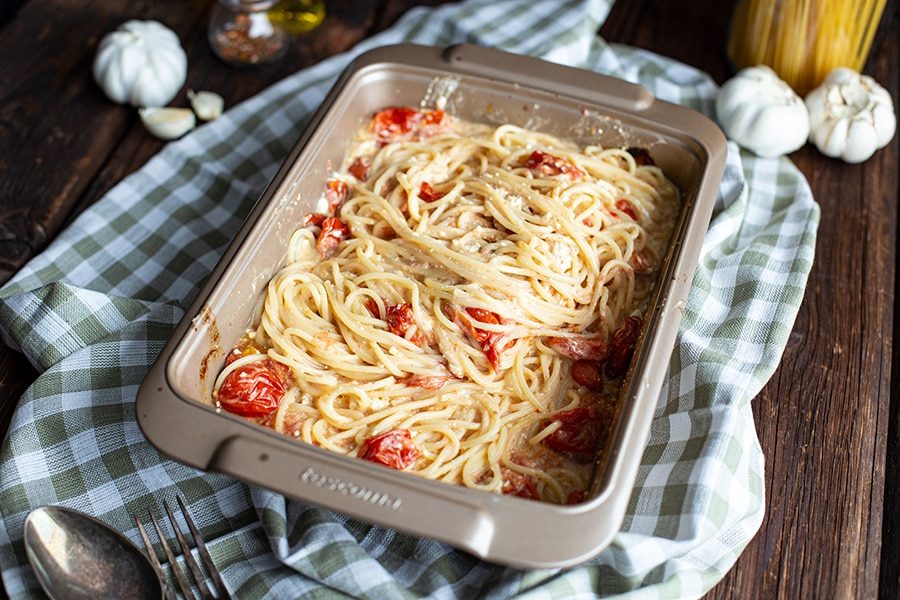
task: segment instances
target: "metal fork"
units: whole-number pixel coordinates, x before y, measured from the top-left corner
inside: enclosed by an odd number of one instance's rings
[[[201,560],[209,575],[209,581],[205,578],[202,571],[197,563],[172,511],[167,502],[162,503],[179,544],[184,560],[200,594],[201,600],[233,600],[223,582],[217,568],[212,560],[202,536],[193,521],[181,497],[176,496],[179,507],[196,546]],[[177,561],[154,513],[148,508],[148,513],[181,593],[186,600],[197,600],[192,590],[186,574]],[[157,574],[162,582],[166,581],[159,558],[155,551],[142,522],[136,515],[131,514],[139,530],[144,546]],[[168,585],[164,583],[165,600],[175,600],[176,596]]]

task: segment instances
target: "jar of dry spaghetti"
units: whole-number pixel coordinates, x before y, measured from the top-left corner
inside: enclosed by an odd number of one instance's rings
[[[867,58],[887,0],[782,0],[775,2],[768,0],[740,0],[735,8],[728,45],[728,56],[737,68],[764,64],[769,66],[801,95],[820,84],[834,68],[842,66],[861,71]]]
[[[241,67],[268,63],[282,57],[287,50],[290,38],[288,32],[272,19],[269,11],[277,4],[277,0],[218,0],[210,17],[208,35],[210,43],[214,51],[222,60],[231,65]]]

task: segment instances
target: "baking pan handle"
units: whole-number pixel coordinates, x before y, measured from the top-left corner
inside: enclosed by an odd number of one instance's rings
[[[474,504],[463,503],[439,496],[430,489],[430,482],[416,478],[405,482],[389,481],[358,466],[342,464],[346,459],[296,447],[285,448],[282,443],[267,444],[259,440],[243,436],[234,436],[222,442],[207,465],[208,469],[236,476],[244,480],[268,487],[291,497],[311,502],[357,518],[450,542],[482,557],[488,554],[494,535],[494,524],[489,515]]]
[[[455,71],[495,79],[500,79],[544,89],[551,88],[557,93],[632,111],[643,111],[652,105],[655,97],[643,86],[584,70],[547,62],[538,58],[514,54],[494,49],[468,44],[461,44],[447,47],[441,56]]]

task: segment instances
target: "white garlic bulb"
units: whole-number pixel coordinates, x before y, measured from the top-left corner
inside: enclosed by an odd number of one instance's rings
[[[743,69],[721,87],[716,100],[716,114],[719,122],[728,137],[734,140],[741,146],[762,157],[775,157],[797,150],[805,144],[809,133],[809,119],[802,99],[769,67],[762,65]]]
[[[119,103],[127,103],[139,107],[162,106],[170,102],[184,84],[187,70],[187,58],[176,34],[160,22],[132,20],[124,23],[115,31],[108,34],[101,40],[93,66],[94,78],[110,99]]]
[[[195,127],[196,121],[193,111],[186,108],[166,108],[151,107],[139,109],[139,114],[143,123],[150,133],[163,140],[171,140],[179,138]]]
[[[195,92],[189,89],[187,95],[194,111],[199,118],[204,121],[208,121],[216,119],[223,113],[224,107],[224,99],[219,95],[213,92],[205,91]]]
[[[866,160],[891,140],[896,130],[896,117],[892,100],[889,92],[870,77],[862,75],[848,68],[841,67],[831,72],[822,84],[807,95],[806,101],[811,123],[811,140],[822,153],[828,156],[840,158],[849,163],[858,163]]]

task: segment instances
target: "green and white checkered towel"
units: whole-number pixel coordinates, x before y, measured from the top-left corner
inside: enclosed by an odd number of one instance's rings
[[[805,180],[790,161],[753,158],[731,145],[725,175],[627,516],[612,545],[593,560],[572,570],[520,570],[493,565],[432,540],[415,538],[348,519],[218,475],[205,474],[162,458],[147,442],[136,425],[133,403],[139,384],[192,297],[341,70],[357,54],[372,47],[405,41],[438,45],[468,42],[522,53],[639,82],[659,97],[710,113],[717,88],[699,71],[641,50],[606,44],[595,35],[609,9],[609,0],[475,0],[459,5],[410,11],[395,27],[340,55],[290,77],[163,150],[80,217],[0,291],[0,322],[7,340],[22,350],[42,374],[21,400],[0,453],[0,568],[6,590],[14,600],[40,593],[22,547],[22,523],[31,508],[59,503],[97,516],[139,542],[130,516],[182,493],[200,526],[230,589],[240,598],[353,597],[588,597],[620,594],[643,598],[697,597],[719,581],[757,530],[763,517],[763,462],[749,403],[776,368],[798,310],[812,261],[818,210]]]

